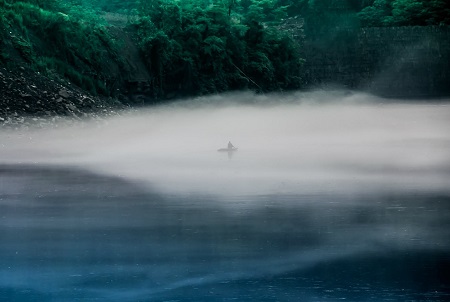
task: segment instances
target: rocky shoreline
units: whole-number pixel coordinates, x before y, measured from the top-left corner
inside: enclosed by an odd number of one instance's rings
[[[0,67],[0,127],[15,128],[31,126],[38,127],[44,127],[52,125],[57,121],[73,122],[85,119],[101,119],[119,114],[126,106],[116,99],[93,96],[67,81],[60,79],[56,76],[51,78],[38,72],[22,66],[12,70],[4,67]]]

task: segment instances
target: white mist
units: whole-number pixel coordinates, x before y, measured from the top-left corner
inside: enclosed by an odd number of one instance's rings
[[[384,100],[362,94],[331,93],[322,93],[258,96],[246,93],[207,97],[195,100],[188,100],[166,106],[154,107],[108,119],[102,124],[86,121],[70,126],[61,125],[57,128],[14,131],[1,131],[0,164],[27,164],[75,166],[95,172],[120,176],[169,193],[254,194],[322,192],[340,190],[375,190],[392,187],[409,189],[444,190],[450,188],[450,104],[446,102],[434,103],[400,103],[393,100]],[[231,155],[216,150],[227,146],[229,139],[239,150]]]

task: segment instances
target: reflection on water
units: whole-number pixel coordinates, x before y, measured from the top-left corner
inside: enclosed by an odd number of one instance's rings
[[[204,106],[187,105],[157,108],[106,120],[102,124],[85,121],[70,126],[58,124],[51,129],[0,130],[0,301],[371,301],[449,301],[450,296],[450,107],[447,103],[422,105],[380,105],[376,99],[357,94],[341,97],[342,105],[327,104],[330,96],[318,98],[322,105],[310,105],[305,94],[299,102],[292,96],[275,96],[278,105],[248,106],[255,98],[261,103],[266,96],[241,95],[208,97]],[[230,140],[240,149],[231,156],[216,150]],[[223,104],[232,97],[247,101],[246,105]]]
[[[0,170],[0,239],[0,301],[191,301],[335,301],[343,299],[350,301],[448,301],[450,294],[449,272],[450,266],[450,198],[449,194],[434,194],[383,192],[376,194],[273,195],[229,197],[233,207],[223,207],[211,196],[181,196],[160,195],[118,178],[101,176],[75,170],[3,166]]]

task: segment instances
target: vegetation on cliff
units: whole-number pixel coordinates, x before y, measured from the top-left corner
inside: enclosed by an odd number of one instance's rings
[[[174,0],[0,0],[0,65],[10,69],[21,65],[54,79],[67,80],[91,94],[118,97],[126,92],[125,84],[134,71],[126,66],[129,60],[124,53],[124,35],[140,50],[140,61],[149,75],[145,80],[149,87],[148,98],[163,99],[174,96],[197,95],[240,89],[249,89],[259,91],[275,91],[302,88],[302,39],[292,37],[300,31],[310,39],[325,39],[333,34],[332,45],[338,45],[334,41],[347,41],[338,33],[366,26],[439,25],[450,24],[450,2],[445,0],[192,0],[186,1]],[[115,14],[122,22],[119,35],[107,18],[108,14]],[[293,19],[296,24],[295,30],[290,24]]]
[[[8,1],[0,0],[1,22],[0,59],[3,64],[13,65],[19,61],[39,72],[48,73],[55,73],[69,80],[74,84],[93,94],[109,95],[106,73],[102,74],[98,70],[107,70],[107,65],[113,62],[117,64],[121,61],[116,43],[111,37],[105,25],[91,12],[82,10],[74,6],[63,5],[56,1]]]
[[[141,6],[140,17],[135,25],[138,30],[141,49],[147,65],[153,75],[152,89],[156,95],[163,95],[168,91],[184,91],[189,94],[201,94],[240,89],[250,89],[266,91],[300,88],[300,68],[299,45],[287,33],[278,29],[282,17],[286,15],[286,7],[275,7],[271,1],[251,1],[251,5],[245,10],[235,1],[230,1],[220,5],[213,5],[203,0],[179,2],[163,0],[154,1],[152,6]]]

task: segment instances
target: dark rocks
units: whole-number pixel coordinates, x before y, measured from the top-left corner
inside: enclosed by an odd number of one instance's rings
[[[20,93],[20,96],[24,99],[29,99],[33,96],[32,95],[25,93]]]
[[[53,126],[54,123],[63,121],[66,123],[70,121],[78,121],[82,118],[88,118],[101,119],[105,116],[117,115],[120,110],[126,107],[116,100],[105,98],[92,96],[81,89],[64,81],[56,79],[51,79],[39,73],[21,66],[23,68],[7,69],[0,66],[0,128],[5,127],[13,128]]]
[[[65,98],[69,98],[70,96],[67,90],[63,89],[59,91],[59,95]]]

